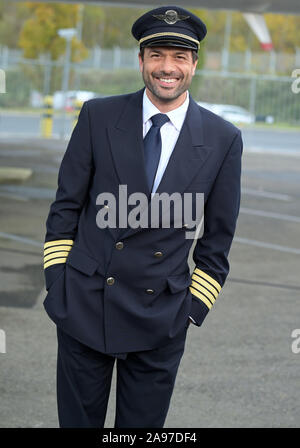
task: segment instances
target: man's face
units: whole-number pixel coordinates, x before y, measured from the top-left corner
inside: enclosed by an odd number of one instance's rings
[[[188,49],[173,47],[146,47],[144,51],[144,61],[139,54],[139,63],[145,85],[156,98],[163,102],[170,102],[176,99],[186,91],[190,85],[196,69],[197,61],[193,62],[192,50]]]

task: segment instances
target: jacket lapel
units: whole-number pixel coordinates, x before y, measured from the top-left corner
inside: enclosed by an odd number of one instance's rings
[[[132,193],[140,192],[149,197],[144,161],[143,144],[143,126],[142,119],[143,115],[142,106],[144,88],[132,96],[115,127],[108,130],[113,158],[120,182],[127,186],[127,197]],[[201,169],[211,152],[211,148],[203,145],[203,121],[200,108],[191,97],[186,117],[183,126],[156,193],[165,192],[169,194],[176,192],[183,193],[191,182],[193,178]],[[111,229],[115,237],[127,237],[143,229],[129,227],[125,229]],[[150,200],[148,204],[140,214],[147,213],[150,217],[151,209]],[[135,206],[128,206],[128,212]]]
[[[116,170],[119,178],[120,184],[127,186],[128,191],[128,195],[135,192],[141,192],[148,195],[149,193],[144,165],[143,138],[143,114],[142,105],[144,88],[131,96],[129,101],[122,113],[115,126],[108,129],[109,138],[111,143],[111,150]]]
[[[191,182],[194,176],[199,172],[210,153],[211,148],[203,145],[203,128],[202,117],[200,109],[194,100],[190,96],[190,101],[188,111],[176,144],[160,183],[156,191],[158,193],[166,192],[170,194],[174,192],[183,193]]]

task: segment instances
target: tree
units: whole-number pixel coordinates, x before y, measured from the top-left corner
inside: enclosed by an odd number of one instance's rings
[[[298,16],[287,15],[273,14],[266,14],[265,17],[272,39],[274,46],[275,51],[280,52],[295,53],[297,47],[300,47],[300,35],[299,31],[300,27],[300,17]]]
[[[94,32],[94,42],[103,48],[110,48],[117,46],[124,48],[133,48],[137,43],[131,33],[131,27],[135,20],[147,10],[142,9],[121,7],[101,7],[86,6],[86,16],[91,16],[91,11],[95,11],[98,10],[98,14],[97,27],[98,31]],[[90,34],[89,28],[85,25],[84,28],[84,40],[88,32],[89,36]]]
[[[58,59],[65,51],[66,41],[58,35],[59,28],[76,28],[79,15],[79,5],[69,5],[49,3],[40,3],[26,2],[26,6],[31,13],[31,15],[25,22],[22,30],[20,34],[19,45],[23,49],[25,58],[37,58],[40,54],[49,53],[53,60]],[[75,36],[72,40],[72,52],[71,61],[78,62],[87,57],[88,51],[81,41],[80,42]]]
[[[13,2],[8,2],[5,0],[0,0],[0,40],[1,44],[13,49],[17,48],[20,34],[24,21],[31,15],[24,3],[16,4]]]

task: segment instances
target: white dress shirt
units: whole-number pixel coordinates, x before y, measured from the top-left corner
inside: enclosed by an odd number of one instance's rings
[[[182,105],[176,109],[166,113],[170,120],[161,127],[161,138],[162,142],[161,155],[155,178],[152,191],[154,194],[160,182],[177,141],[179,135],[186,115],[189,104],[189,92],[187,91],[186,99]],[[152,126],[151,117],[161,112],[150,100],[147,95],[145,88],[143,99],[143,139],[151,127]]]
[[[161,180],[168,163],[170,157],[173,151],[180,133],[182,126],[184,122],[189,104],[189,93],[187,90],[187,95],[183,104],[177,108],[165,114],[171,119],[161,127],[161,139],[162,143],[161,154],[152,190],[152,194],[154,194]],[[151,127],[152,126],[151,117],[161,112],[150,100],[147,95],[145,89],[143,97],[143,139]],[[195,322],[193,318],[189,316],[192,321]]]

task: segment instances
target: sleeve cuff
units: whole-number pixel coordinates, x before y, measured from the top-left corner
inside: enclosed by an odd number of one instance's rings
[[[44,243],[44,271],[45,283],[46,291],[48,291],[52,284],[64,268],[68,256],[73,244],[73,240],[67,239],[61,239],[59,240],[48,241]]]
[[[209,308],[201,301],[196,297],[192,295],[192,303],[191,312],[192,318],[194,325],[198,326],[200,327],[209,311]]]
[[[45,269],[55,264],[65,263],[70,250],[71,250],[73,244],[73,240],[69,239],[62,239],[58,240],[49,241],[44,243],[44,269]]]
[[[221,290],[221,286],[218,282],[205,272],[200,269],[196,267],[192,275],[192,282],[189,288],[192,295],[192,304],[191,311],[192,319],[195,321],[195,325],[200,326],[205,318],[210,309],[211,309]]]

